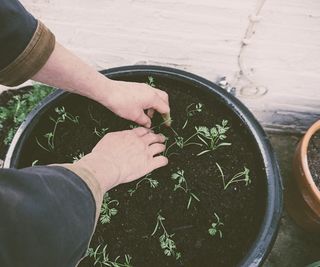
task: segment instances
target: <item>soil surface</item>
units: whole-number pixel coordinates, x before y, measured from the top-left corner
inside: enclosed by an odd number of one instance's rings
[[[133,196],[129,196],[128,190],[134,188],[137,181],[119,186],[109,191],[109,197],[119,202],[117,215],[113,216],[110,223],[102,225],[99,221],[90,246],[95,248],[99,245],[108,245],[107,249],[110,260],[120,256],[118,262],[123,264],[125,253],[132,257],[132,267],[163,267],[186,266],[195,267],[236,266],[248,252],[256,238],[265,211],[266,193],[266,179],[261,158],[254,140],[239,118],[229,112],[225,103],[217,102],[209,93],[199,94],[199,88],[190,87],[180,81],[173,81],[167,78],[154,76],[157,87],[169,93],[171,105],[172,127],[186,139],[195,133],[195,126],[212,127],[226,119],[231,127],[224,142],[231,142],[231,146],[222,147],[201,156],[197,156],[202,148],[196,145],[190,145],[181,150],[176,145],[172,148],[168,166],[155,171],[150,175],[160,183],[155,189],[143,182]],[[89,153],[100,138],[94,133],[94,129],[108,128],[108,132],[129,129],[132,123],[118,117],[97,103],[79,96],[69,95],[58,103],[38,122],[36,131],[31,133],[21,155],[18,167],[30,166],[36,159],[41,164],[72,162],[74,157],[80,153]],[[53,122],[49,118],[58,118],[54,108],[63,106],[73,116],[79,116],[79,125],[68,121],[59,124],[55,135],[53,152],[47,152],[37,144],[36,139],[46,148],[46,140],[43,136],[53,129]],[[165,255],[159,244],[160,230],[151,236],[156,224],[159,211],[165,219],[164,224],[167,231],[172,237],[181,256],[179,260]],[[187,209],[188,195],[181,190],[174,191],[175,182],[170,176],[178,169],[183,169],[188,186],[200,201],[192,201],[189,209]],[[251,184],[246,186],[244,182],[234,183],[224,190],[221,176],[215,162],[221,166],[227,182],[245,167],[250,170]],[[189,104],[203,102],[203,111],[190,118],[186,127],[182,129],[186,116],[185,109]],[[218,214],[223,225],[219,228],[222,233],[222,239],[218,234],[214,236],[209,235],[208,230],[216,220],[214,213]],[[175,135],[171,129],[161,127],[154,130],[162,133],[169,137],[168,145],[173,142]],[[94,259],[87,258],[80,265],[81,267],[94,266]],[[161,124],[161,117],[156,115],[152,125]],[[142,82],[147,81],[147,77],[140,75],[135,81]],[[200,142],[199,138],[193,138],[193,142]]]
[[[320,190],[320,131],[317,131],[311,138],[308,147],[307,155],[309,167],[311,174],[316,185],[319,190]]]

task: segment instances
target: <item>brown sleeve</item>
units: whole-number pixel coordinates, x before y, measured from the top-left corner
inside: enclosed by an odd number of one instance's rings
[[[28,45],[23,51],[15,60],[2,70],[0,72],[0,84],[8,86],[16,86],[26,81],[35,75],[45,64],[52,53],[54,49],[55,45],[55,38],[52,32],[40,21],[39,21],[35,32]]]
[[[77,175],[83,180],[90,190],[94,198],[96,206],[96,211],[95,222],[96,224],[99,217],[99,216],[103,199],[104,192],[102,190],[100,186],[93,173],[91,173],[86,169],[74,163],[74,164],[69,163],[65,163],[63,164],[52,164],[52,166],[60,166],[65,168],[71,171]]]

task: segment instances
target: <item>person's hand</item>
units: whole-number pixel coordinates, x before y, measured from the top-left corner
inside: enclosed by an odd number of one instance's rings
[[[103,90],[103,94],[100,94],[96,100],[107,107],[112,111],[121,117],[135,122],[140,125],[149,128],[151,127],[151,119],[154,111],[159,112],[165,118],[170,118],[170,110],[168,96],[166,92],[152,87],[146,84],[140,83],[108,80],[106,82],[107,90]],[[167,121],[166,125],[170,125],[170,121]],[[147,114],[144,112],[147,111]]]
[[[126,82],[110,80],[67,50],[63,46],[56,42],[54,50],[44,66],[32,77],[33,80],[48,84],[54,87],[59,88],[88,97],[102,104],[121,117],[135,122],[141,125],[149,128],[151,125],[150,117],[152,117],[154,110],[159,111],[166,122],[167,126],[170,126],[170,111],[168,97],[167,93],[143,83]],[[147,111],[147,115],[143,112]]]
[[[100,184],[102,189],[106,191],[120,184],[130,182],[147,174],[160,167],[167,165],[168,161],[166,157],[159,154],[165,150],[165,145],[162,143],[165,141],[165,137],[160,134],[155,134],[148,129],[140,127],[131,130],[109,133],[102,138],[90,153],[85,156],[78,161],[74,163],[75,167],[85,168],[89,172],[97,179]]]

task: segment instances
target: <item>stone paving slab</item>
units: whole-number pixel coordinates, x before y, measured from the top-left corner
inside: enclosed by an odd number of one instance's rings
[[[320,236],[315,236],[305,232],[293,222],[284,208],[279,231],[276,241],[272,250],[263,267],[303,267],[313,262],[320,260]],[[292,165],[293,154],[301,136],[281,133],[268,133],[269,137],[274,149],[279,162],[280,167],[283,180],[285,186],[287,181],[292,177],[291,165]]]

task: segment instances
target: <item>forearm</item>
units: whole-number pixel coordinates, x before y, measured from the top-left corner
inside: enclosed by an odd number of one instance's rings
[[[55,41],[54,35],[39,21],[38,21],[29,13],[25,9],[17,0],[0,0],[0,80],[0,84],[8,86],[16,86],[24,82],[38,72],[45,63],[50,55],[54,47]]]
[[[84,62],[78,57],[57,42],[53,51],[53,52],[46,63],[37,74],[32,77],[33,80],[41,82],[57,88],[61,88],[68,91],[82,95],[101,102],[101,98],[105,95],[105,91],[112,86],[112,80],[107,78],[92,67]]]

